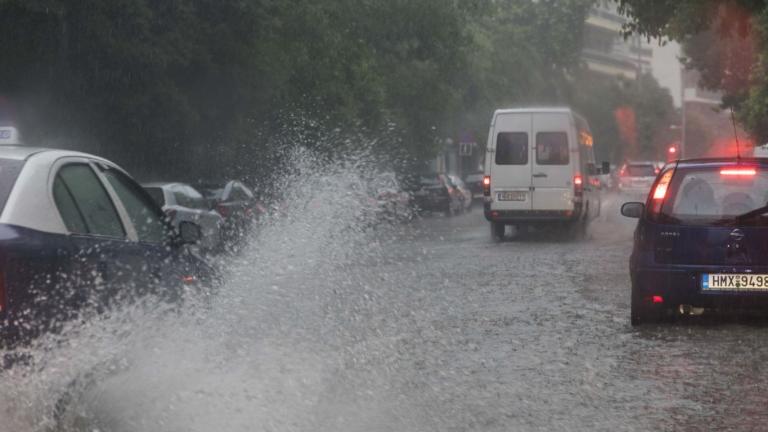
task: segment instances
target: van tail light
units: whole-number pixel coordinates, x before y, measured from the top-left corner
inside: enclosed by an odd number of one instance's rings
[[[573,179],[574,188],[574,192],[576,196],[581,196],[583,193],[583,178],[580,174],[576,174]]]
[[[483,184],[483,195],[487,197],[491,195],[491,177],[489,176],[484,176],[482,186]]]
[[[675,169],[671,169],[664,172],[661,176],[652,190],[652,194],[650,198],[648,207],[651,214],[658,214],[661,210],[662,206],[667,195],[668,189]]]

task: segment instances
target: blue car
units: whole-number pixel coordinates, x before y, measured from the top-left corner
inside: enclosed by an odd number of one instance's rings
[[[666,317],[682,314],[699,314],[709,309],[722,310],[768,309],[768,159],[700,159],[678,161],[666,165],[656,178],[646,203],[632,202],[623,205],[621,211],[624,216],[639,218],[634,237],[634,246],[630,261],[631,283],[631,325],[660,321]]]
[[[0,145],[0,348],[10,348],[48,331],[54,331],[84,310],[102,311],[116,304],[152,294],[171,301],[178,300],[187,285],[205,283],[215,278],[215,271],[184,245],[198,240],[196,229],[178,234],[169,226],[162,211],[146,192],[123,170],[105,159],[78,152]]]

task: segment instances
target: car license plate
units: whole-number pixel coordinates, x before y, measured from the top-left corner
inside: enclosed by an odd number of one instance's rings
[[[504,192],[499,192],[497,196],[498,196],[498,201],[526,201],[526,192],[522,191],[506,191]]]
[[[703,274],[701,280],[702,290],[707,291],[768,291],[768,275],[760,274]]]

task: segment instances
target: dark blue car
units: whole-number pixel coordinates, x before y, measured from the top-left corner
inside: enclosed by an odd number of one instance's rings
[[[630,264],[632,288],[631,299],[631,325],[657,321],[676,314],[697,314],[709,309],[729,310],[768,309],[768,159],[701,159],[680,161],[668,164],[657,177],[645,204],[637,202],[624,204],[621,211],[624,216],[638,218]]]
[[[53,331],[86,309],[98,313],[118,303],[151,294],[174,300],[178,299],[187,285],[209,280],[216,275],[211,268],[183,245],[197,240],[195,232],[175,233],[168,224],[162,211],[146,192],[124,171],[107,160],[78,152],[0,145],[0,348],[9,348],[47,331]]]

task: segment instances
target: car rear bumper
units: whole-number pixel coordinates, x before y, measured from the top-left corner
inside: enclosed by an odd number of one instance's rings
[[[491,222],[515,224],[516,223],[545,223],[550,222],[554,223],[561,222],[569,222],[577,220],[581,217],[581,204],[577,203],[572,210],[493,210],[487,201],[484,205],[484,213],[486,220]]]
[[[654,296],[662,296],[664,304],[673,306],[682,305],[690,305],[697,307],[723,309],[768,309],[768,291],[706,291],[701,288],[702,273],[741,273],[768,274],[768,268],[728,269],[713,267],[697,267],[683,266],[676,268],[650,268],[638,269],[631,272],[632,283],[635,294],[641,299],[649,300]]]

